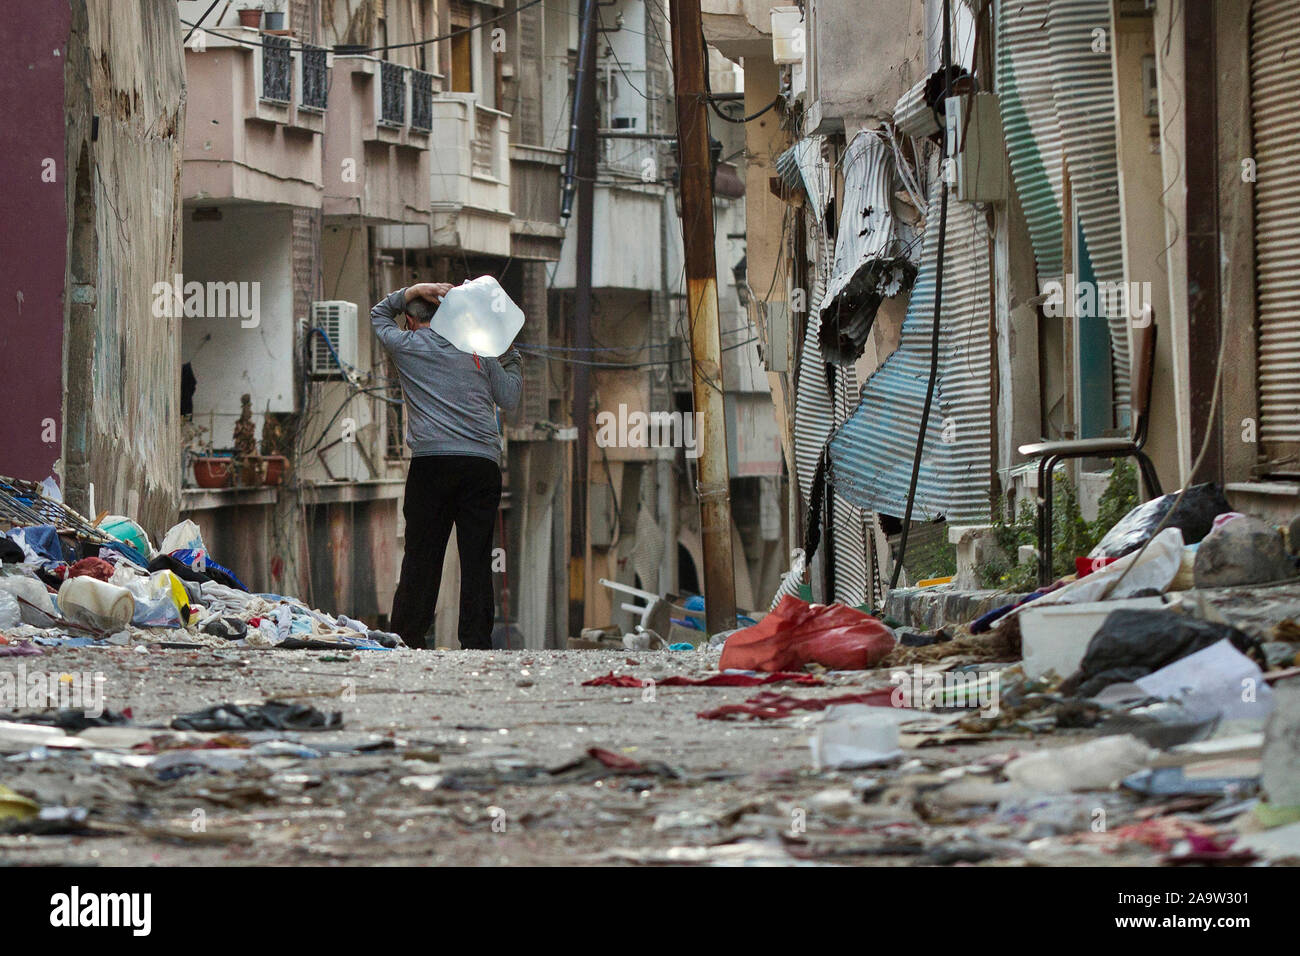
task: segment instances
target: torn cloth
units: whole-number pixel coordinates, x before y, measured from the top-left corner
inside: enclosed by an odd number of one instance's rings
[[[697,713],[697,717],[710,720],[749,717],[760,719],[777,719],[791,716],[799,710],[819,711],[833,705],[844,704],[861,704],[886,707],[893,706],[892,699],[895,688],[883,688],[872,692],[825,698],[800,698],[768,691],[763,692],[741,704],[730,704]]]
[[[763,676],[735,673],[720,673],[701,679],[676,676],[658,680],[638,678],[627,674],[615,675],[611,670],[609,674],[583,682],[583,686],[610,686],[634,688],[654,685],[663,686],[733,686],[748,687],[783,682],[790,682],[808,686],[821,686],[825,681],[810,674],[785,672],[772,673]]]

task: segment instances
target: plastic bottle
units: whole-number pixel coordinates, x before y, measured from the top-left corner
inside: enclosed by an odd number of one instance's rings
[[[58,605],[63,616],[71,622],[113,632],[124,629],[131,623],[135,608],[135,601],[131,592],[124,588],[86,576],[68,579],[61,586],[58,593]]]
[[[9,592],[5,590],[0,590],[0,629],[4,629],[16,627],[22,623],[20,607],[15,597]]]
[[[484,275],[456,286],[444,296],[431,321],[431,329],[462,351],[486,357],[497,357],[507,351],[524,323],[524,312],[513,302],[494,277]]]

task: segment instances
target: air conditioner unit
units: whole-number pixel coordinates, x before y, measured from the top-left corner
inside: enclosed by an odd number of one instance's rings
[[[355,366],[357,361],[357,304],[345,301],[332,300],[312,302],[311,307],[311,326],[320,329],[329,340],[329,346],[318,332],[310,332],[309,347],[309,374],[314,376],[340,378],[345,376],[345,370],[341,368],[333,353],[348,367]]]
[[[773,63],[780,65],[803,63],[807,42],[806,27],[802,10],[797,6],[778,6],[771,9],[770,18],[773,47]]]

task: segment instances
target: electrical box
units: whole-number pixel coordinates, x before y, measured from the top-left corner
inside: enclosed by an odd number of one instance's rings
[[[326,344],[320,333],[309,330],[309,353],[310,361],[309,374],[318,377],[343,378],[347,372],[339,363],[334,354],[347,366],[354,367],[357,362],[357,324],[358,308],[355,303],[337,300],[313,302],[311,306],[311,326],[320,330],[328,337],[330,345]]]
[[[803,63],[807,41],[806,26],[801,9],[796,6],[778,6],[771,9],[771,19],[773,50],[773,62],[777,65]]]
[[[998,203],[1006,201],[1008,190],[1007,159],[997,96],[991,92],[949,96],[944,100],[947,138],[950,154],[947,167],[943,172],[956,200],[960,201]]]
[[[766,304],[766,346],[764,355],[765,365],[769,372],[789,372],[789,308],[786,302],[774,301]]]
[[[614,539],[614,524],[615,520],[612,491],[607,483],[593,483],[588,485],[588,511],[589,517],[588,538],[593,548],[610,548]]]

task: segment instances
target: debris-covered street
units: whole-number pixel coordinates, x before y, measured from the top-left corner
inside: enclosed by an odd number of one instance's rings
[[[7,929],[88,930],[218,944],[230,935],[303,950],[346,923],[372,936],[466,927],[480,939],[550,919],[536,889],[637,929],[669,901],[758,926],[769,898],[819,933],[859,914],[805,881],[875,869],[862,911],[876,942],[1059,946],[1086,931],[1271,929],[1288,918],[1279,871],[1300,865],[1300,165],[1298,0],[32,0],[0,19],[0,382],[0,854]],[[799,869],[800,886],[745,886],[739,868]]]
[[[1008,755],[1067,745],[1094,735],[964,737],[959,731],[911,735],[902,760],[883,768],[814,773],[808,741],[814,711],[776,720],[704,721],[696,713],[754,697],[759,688],[581,686],[609,671],[652,679],[715,674],[715,652],[339,652],[98,648],[54,651],[28,662],[53,671],[101,670],[109,711],[131,710],[131,727],[96,727],[65,737],[16,736],[15,726],[0,724],[0,748],[12,753],[21,738],[27,756],[4,763],[4,782],[49,807],[86,810],[85,817],[64,814],[0,838],[0,851],[9,862],[119,865],[400,864],[927,863],[1086,863],[1100,865],[1151,862],[1189,834],[1212,833],[1226,816],[1191,814],[1147,828],[1143,840],[1105,834],[1061,840],[1104,807],[1111,831],[1157,818],[1141,810],[1144,800],[1114,795],[1004,803],[1003,813],[942,799],[942,786],[957,776],[989,784]],[[343,714],[339,731],[196,733],[169,730],[173,718],[221,701],[275,699]],[[776,692],[810,700],[894,687],[883,672],[835,676],[822,687],[769,685]]]

